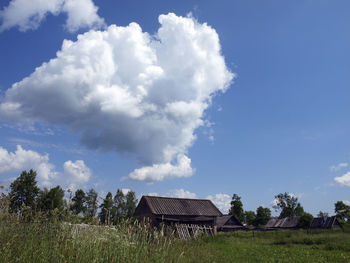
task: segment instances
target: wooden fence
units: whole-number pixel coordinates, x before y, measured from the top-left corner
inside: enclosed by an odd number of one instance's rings
[[[208,226],[203,226],[192,224],[175,224],[176,230],[177,233],[180,239],[186,240],[192,238],[197,238],[201,235],[203,234],[210,235],[214,235],[214,231],[212,227]]]

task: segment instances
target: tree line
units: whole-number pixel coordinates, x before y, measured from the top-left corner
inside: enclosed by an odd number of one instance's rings
[[[58,214],[61,216],[69,216],[71,221],[107,224],[117,224],[120,220],[132,217],[138,202],[134,191],[128,191],[125,195],[122,190],[118,189],[114,195],[109,191],[100,203],[98,193],[92,188],[86,192],[80,188],[73,193],[68,189],[69,199],[64,198],[65,192],[59,185],[50,189],[45,188],[41,189],[37,186],[36,175],[36,171],[30,170],[29,172],[23,171],[10,185],[10,192],[6,196],[3,192],[0,197],[0,215],[6,212],[19,216],[38,213],[44,213],[48,215]],[[308,227],[311,223],[313,216],[309,213],[305,212],[296,196],[286,193],[281,193],[275,196],[275,202],[274,209],[280,212],[279,218],[300,216],[300,227]],[[261,206],[254,211],[244,211],[240,195],[233,194],[229,214],[233,215],[242,222],[248,225],[257,227],[266,225],[271,218],[271,209]],[[334,211],[340,222],[350,221],[350,206],[341,201],[336,201]],[[317,217],[327,217],[328,213],[320,211]]]
[[[305,212],[303,207],[295,196],[285,192],[275,195],[275,203],[273,207],[276,211],[276,212],[280,212],[279,217],[280,218],[300,216],[299,226],[305,228],[309,227],[314,217],[309,213]],[[271,209],[261,206],[256,209],[256,212],[252,211],[245,211],[243,208],[243,204],[241,200],[241,197],[236,194],[233,194],[231,202],[231,206],[229,212],[230,215],[233,215],[242,222],[248,225],[258,227],[264,226],[271,218]],[[342,224],[346,221],[350,222],[350,206],[345,204],[343,201],[338,201],[333,205],[335,206],[334,211],[336,216]],[[320,211],[317,216],[320,217],[328,217],[328,213]]]
[[[28,214],[33,215],[37,213],[43,213],[49,216],[56,214],[56,215],[68,217],[73,221],[107,224],[117,224],[120,220],[132,217],[134,213],[137,203],[135,192],[129,190],[125,195],[122,190],[118,189],[113,197],[110,191],[100,203],[98,193],[92,188],[86,192],[82,189],[77,189],[73,194],[70,190],[66,190],[69,195],[69,199],[65,199],[65,192],[59,185],[50,189],[45,188],[41,189],[37,186],[36,175],[36,171],[30,170],[29,172],[23,171],[10,185],[9,195],[1,194],[1,203],[0,212],[6,208],[10,214],[14,214],[20,217]]]

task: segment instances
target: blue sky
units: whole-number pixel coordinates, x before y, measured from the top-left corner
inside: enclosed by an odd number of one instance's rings
[[[139,195],[153,193],[164,195],[210,198],[225,210],[233,193],[241,195],[245,210],[254,210],[260,205],[270,207],[275,195],[281,192],[289,192],[297,196],[306,210],[316,215],[319,210],[333,213],[333,204],[339,200],[349,200],[350,178],[349,104],[350,64],[349,1],[189,1],[178,3],[170,1],[133,1],[79,0],[75,9],[70,4],[75,0],[56,0],[57,6],[41,7],[39,1],[33,3],[33,11],[26,20],[21,10],[28,10],[23,0],[1,1],[0,26],[0,139],[0,184],[7,185],[22,169],[37,168],[41,174],[38,182],[48,187],[58,184],[68,187],[96,188],[101,194],[121,188],[134,190]],[[132,90],[137,87],[132,77],[136,69],[152,59],[152,68],[145,71],[152,84],[136,82],[146,86],[147,96],[138,90],[129,97],[123,93],[114,93],[111,89],[100,91],[98,78],[118,86],[119,73],[103,76],[114,65],[123,72],[122,82]],[[82,115],[82,108],[74,108],[74,91],[85,94],[84,79],[89,70],[98,70],[97,64],[103,68],[88,84],[91,92],[89,99],[107,106],[105,113],[95,114],[93,105]],[[132,22],[137,23],[143,32],[148,32],[151,44],[142,42],[142,49],[127,42],[128,36],[142,36],[136,27],[127,26]],[[104,45],[100,44],[101,35],[91,33],[77,40],[77,36],[90,30],[103,31],[114,24],[128,33],[108,31]],[[49,60],[56,58],[65,38],[81,45],[76,48],[68,47],[54,66]],[[159,101],[187,103],[193,94],[195,104],[172,104],[174,108],[161,108]],[[167,112],[160,123],[151,107],[155,103],[160,111]],[[204,82],[192,83],[192,72],[203,72]],[[111,48],[119,55],[109,64],[107,51]],[[31,75],[37,67],[44,68],[44,61],[52,67],[42,69],[43,74]],[[164,35],[159,43],[155,36],[160,26]],[[139,60],[128,58],[137,52],[145,52]],[[17,112],[8,107],[17,103],[22,106]],[[70,75],[69,66],[82,69]],[[186,121],[172,120],[179,113]],[[157,21],[160,14],[165,14],[162,25]],[[141,95],[142,105],[132,99]],[[90,50],[92,43],[103,45]],[[53,79],[59,72],[63,74],[60,79]],[[219,42],[222,51],[214,50]],[[203,53],[210,59],[200,60]],[[16,90],[12,85],[20,81]],[[150,136],[144,140],[143,132]],[[150,119],[142,119],[146,114]],[[118,40],[112,39],[118,34]]]

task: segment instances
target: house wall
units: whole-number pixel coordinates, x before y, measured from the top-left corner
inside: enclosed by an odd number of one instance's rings
[[[172,225],[176,223],[183,224],[187,224],[204,225],[214,227],[216,221],[216,217],[212,217],[200,218],[192,216],[173,216],[162,215],[164,216],[158,215],[152,215],[152,222],[156,225],[163,223],[167,225]]]

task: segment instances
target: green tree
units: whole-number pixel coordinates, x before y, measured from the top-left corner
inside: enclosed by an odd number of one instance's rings
[[[72,199],[73,204],[72,202],[71,210],[74,214],[79,215],[77,214],[84,213],[86,210],[86,204],[85,206],[86,198],[85,193],[82,189],[78,189],[75,193],[74,197]]]
[[[121,220],[122,217],[125,216],[125,208],[126,204],[125,197],[122,191],[123,190],[118,189],[114,197],[113,210],[112,217],[113,215],[113,222],[116,223],[117,223],[117,221]]]
[[[321,217],[326,218],[330,215],[326,212],[319,211],[318,215],[317,216],[317,217]]]
[[[0,220],[1,218],[1,217],[6,215],[9,211],[10,201],[9,195],[5,193],[5,187],[2,185],[0,185]]]
[[[56,186],[56,187],[49,189],[51,190],[45,189],[40,192],[38,200],[39,208],[43,211],[47,211],[45,212],[51,211],[57,209],[61,212],[64,208],[64,191],[60,186]]]
[[[313,216],[310,214],[305,212],[301,215],[299,223],[299,227],[304,228],[309,228],[313,220]]]
[[[303,208],[300,203],[298,203],[296,208],[295,209],[295,216],[301,216],[305,213]]]
[[[108,192],[100,207],[101,209],[100,213],[99,214],[100,222],[103,224],[110,224],[111,222],[112,215],[111,214],[113,206],[113,200],[112,193],[110,192]]]
[[[128,192],[125,197],[125,216],[129,218],[132,217],[135,211],[137,205],[137,201],[135,192],[133,191],[128,191]]]
[[[15,181],[11,183],[9,196],[10,200],[10,204],[9,208],[10,212],[16,213],[20,213],[23,206],[29,207],[33,210],[35,209],[36,199],[40,190],[37,186],[36,177],[36,172],[31,169],[29,172],[23,171],[20,175]]]
[[[261,206],[259,206],[256,211],[256,218],[254,224],[256,226],[263,226],[267,224],[267,223],[271,218],[271,210],[269,208],[265,208]]]
[[[245,211],[244,214],[244,222],[249,225],[253,225],[255,221],[256,217],[256,216],[254,211]]]
[[[343,201],[337,201],[335,204],[335,211],[337,218],[338,218],[344,221],[347,220],[349,221],[350,219],[350,206],[346,205]]]
[[[87,207],[86,211],[86,215],[89,217],[93,218],[97,215],[96,214],[98,207],[98,196],[97,192],[93,189],[92,188],[87,192],[86,199],[86,207]]]
[[[286,193],[281,193],[275,196],[276,201],[276,205],[273,207],[277,210],[275,211],[281,210],[279,218],[291,217],[296,216],[301,216],[304,212],[304,210],[300,203],[298,202],[298,198],[292,195],[285,192]]]
[[[241,201],[241,196],[240,198],[237,194],[233,194],[232,200],[230,204],[231,204],[231,207],[229,211],[229,214],[236,216],[240,221],[244,221],[244,216],[243,205]]]

